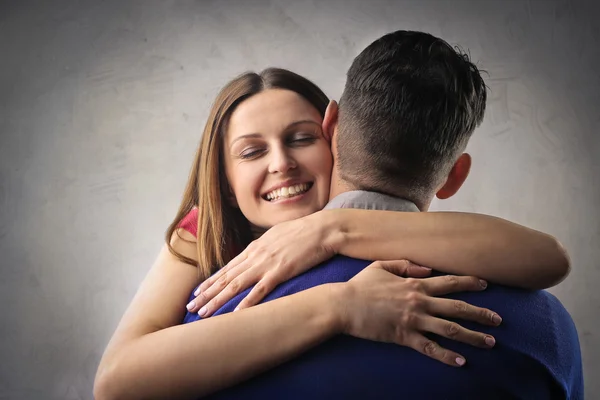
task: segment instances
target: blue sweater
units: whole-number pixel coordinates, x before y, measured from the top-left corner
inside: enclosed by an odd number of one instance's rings
[[[484,292],[458,294],[446,297],[463,300],[473,305],[491,309],[503,317],[503,323],[498,327],[488,327],[464,321],[456,321],[466,328],[495,335],[497,343],[494,349],[480,349],[433,335],[429,336],[445,347],[458,352],[466,357],[468,363],[462,368],[450,367],[403,346],[370,341],[347,336],[337,336],[312,349],[292,360],[254,378],[214,394],[208,398],[216,399],[429,399],[583,399],[583,380],[580,348],[575,326],[569,314],[555,297],[546,291],[526,291],[490,284]],[[279,286],[263,300],[269,301],[325,283],[348,281],[368,265],[369,261],[338,256]],[[248,289],[224,305],[215,315],[231,312],[248,293]],[[187,313],[184,322],[189,323],[200,319],[197,314]]]

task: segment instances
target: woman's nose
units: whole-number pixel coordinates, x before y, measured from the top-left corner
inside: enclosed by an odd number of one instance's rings
[[[282,150],[277,150],[272,152],[272,158],[269,167],[269,173],[284,173],[297,166],[296,162],[293,158],[289,152]]]

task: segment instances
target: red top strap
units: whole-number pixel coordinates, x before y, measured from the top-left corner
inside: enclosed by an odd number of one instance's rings
[[[194,207],[181,221],[178,226],[178,227],[186,230],[196,237],[197,237],[198,212],[198,208]]]

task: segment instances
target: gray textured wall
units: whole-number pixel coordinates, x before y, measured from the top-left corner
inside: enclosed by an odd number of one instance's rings
[[[452,200],[434,203],[434,208],[491,213],[556,235],[572,254],[574,269],[569,279],[551,291],[561,299],[576,321],[582,343],[588,399],[600,398],[600,353],[597,318],[600,313],[600,227],[598,209],[600,202],[599,73],[600,50],[599,7],[592,1],[372,1],[283,1],[238,1],[4,1],[0,2],[0,322],[0,399],[88,399],[100,355],[124,310],[160,248],[164,230],[174,214],[210,104],[220,86],[241,71],[276,65],[289,68],[314,80],[333,98],[339,97],[350,61],[363,47],[382,34],[401,28],[427,31],[469,49],[473,58],[489,73],[490,98],[485,123],[476,133],[469,148],[474,158],[474,170],[463,190]]]

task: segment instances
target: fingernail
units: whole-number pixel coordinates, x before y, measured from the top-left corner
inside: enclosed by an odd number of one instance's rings
[[[494,346],[496,342],[494,338],[489,336],[488,336],[486,337],[485,338],[485,342],[489,347],[493,347]]]
[[[429,271],[433,270],[429,267],[421,267],[424,269],[428,271]]]
[[[497,314],[492,314],[492,316],[491,318],[494,323],[498,325],[502,322],[502,318]]]
[[[198,315],[201,317],[202,317],[206,314],[207,310],[206,306],[204,306],[198,311]]]
[[[465,359],[458,357],[457,356],[456,360],[455,360],[457,365],[462,366],[466,363]]]
[[[189,302],[186,306],[186,307],[188,310],[189,311],[194,308],[196,304],[193,300]]]
[[[479,281],[481,286],[485,289],[487,286],[487,282],[485,280],[481,280],[481,278]]]
[[[194,294],[194,296],[198,297],[201,291],[199,286],[195,291]]]
[[[239,310],[241,308],[237,307],[233,310],[234,312]]]

